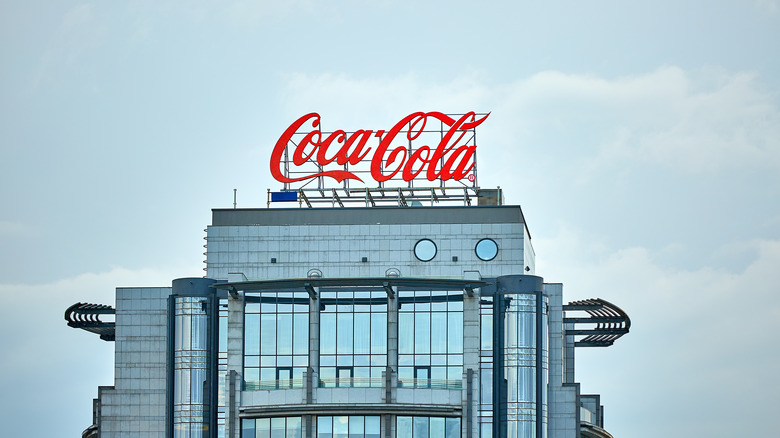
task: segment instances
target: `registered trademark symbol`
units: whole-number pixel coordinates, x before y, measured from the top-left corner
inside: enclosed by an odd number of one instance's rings
[[[470,174],[469,176],[468,174],[468,181],[470,182],[474,182],[475,180],[475,176],[474,174]]]

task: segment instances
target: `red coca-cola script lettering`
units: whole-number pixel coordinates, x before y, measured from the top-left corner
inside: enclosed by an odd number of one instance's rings
[[[445,181],[450,179],[459,180],[469,175],[474,166],[475,145],[460,144],[466,134],[484,121],[490,114],[477,119],[475,112],[470,112],[456,119],[439,112],[415,112],[403,118],[389,130],[358,130],[348,134],[342,130],[337,130],[324,137],[320,129],[320,115],[316,113],[306,114],[291,124],[278,140],[271,155],[270,168],[273,177],[283,183],[290,183],[318,177],[329,177],[341,182],[348,179],[363,180],[354,173],[347,170],[346,164],[354,166],[364,161],[370,161],[370,175],[377,183],[393,179],[400,171],[403,181],[410,181],[422,175],[429,181],[439,179]],[[410,154],[408,145],[423,133],[430,117],[440,122],[448,128],[435,148],[425,145],[414,148]],[[288,176],[283,170],[283,156],[288,145],[293,145],[292,161],[285,164],[299,167],[308,162],[316,163],[321,171],[294,177]],[[300,134],[307,124],[312,128],[296,145],[291,141],[296,134]],[[374,151],[368,144],[372,137],[377,137],[379,142]],[[325,166],[334,163],[345,168],[325,170]],[[393,146],[398,137],[399,143]],[[366,158],[372,153],[371,159]]]

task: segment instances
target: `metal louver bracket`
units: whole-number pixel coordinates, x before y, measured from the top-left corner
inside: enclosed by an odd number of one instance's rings
[[[105,322],[100,320],[100,315],[114,315],[116,310],[112,307],[107,305],[84,303],[79,302],[69,307],[65,312],[64,316],[68,326],[75,328],[79,328],[92,333],[98,334],[103,341],[115,341],[115,322]]]
[[[584,317],[564,317],[564,324],[574,324],[574,329],[567,329],[565,335],[586,336],[575,342],[575,347],[606,347],[611,345],[619,338],[629,332],[631,321],[627,314],[620,308],[600,298],[570,302],[562,307],[565,312],[584,311],[590,316]],[[595,327],[583,327],[584,323],[590,325],[595,324]]]

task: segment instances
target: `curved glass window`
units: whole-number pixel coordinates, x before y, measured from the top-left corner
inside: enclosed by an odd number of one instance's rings
[[[498,251],[498,247],[497,243],[493,240],[488,238],[484,238],[478,242],[475,248],[475,252],[478,258],[484,261],[489,261],[494,259],[497,255]]]
[[[436,256],[437,252],[437,248],[434,242],[429,239],[422,239],[416,243],[414,249],[414,253],[417,259],[424,262],[430,261]]]

